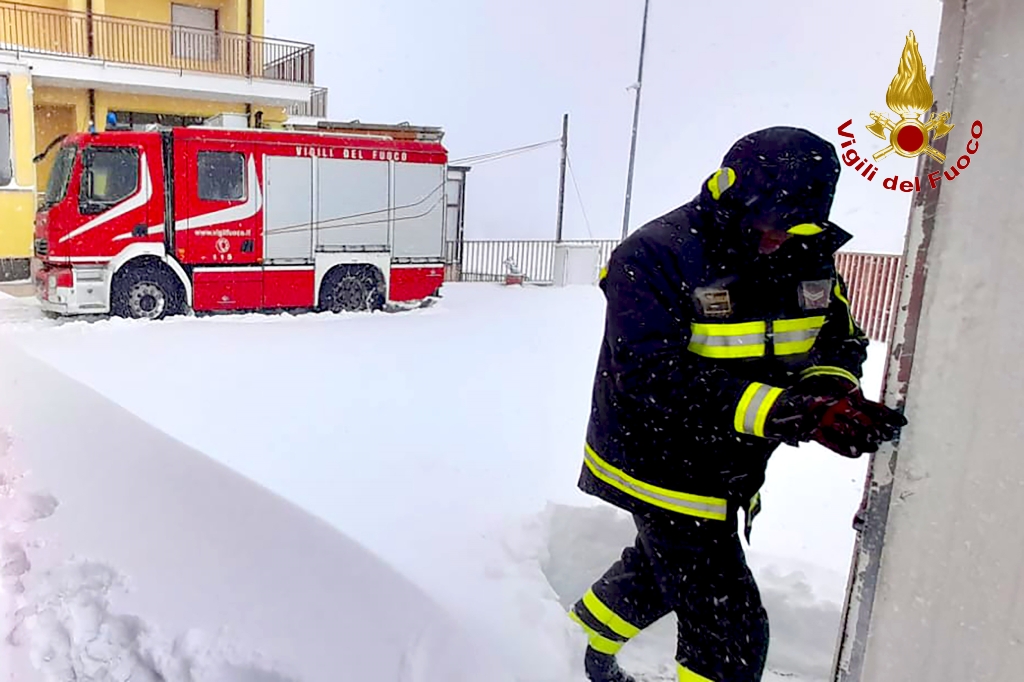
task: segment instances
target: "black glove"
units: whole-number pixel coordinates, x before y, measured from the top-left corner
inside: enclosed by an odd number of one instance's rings
[[[794,446],[802,442],[809,442],[829,407],[838,402],[841,398],[828,391],[823,391],[824,386],[820,383],[808,380],[782,392],[776,400],[768,414],[764,426],[765,437],[782,441]]]

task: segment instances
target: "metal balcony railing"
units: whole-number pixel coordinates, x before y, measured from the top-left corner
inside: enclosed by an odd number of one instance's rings
[[[34,54],[56,55],[159,68],[306,84],[314,83],[314,47],[308,44],[216,30],[207,30],[72,11],[37,7],[0,1],[0,50]]]
[[[310,100],[291,104],[287,108],[288,115],[295,116],[313,117],[323,119],[327,117],[327,88],[313,88]]]

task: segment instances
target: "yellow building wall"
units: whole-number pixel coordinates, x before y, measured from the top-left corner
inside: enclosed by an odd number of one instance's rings
[[[35,210],[37,205],[35,192],[31,190],[5,190],[0,191],[0,259],[13,258],[32,258],[32,249],[33,229]]]
[[[78,130],[77,119],[78,111],[74,105],[64,104],[41,104],[37,102],[35,106],[35,148],[37,154],[42,153],[58,136],[72,133]],[[43,159],[35,164],[38,191],[43,192],[47,186],[52,166],[57,154],[56,148],[52,148]]]
[[[89,118],[87,89],[69,89],[35,85],[34,90],[34,102],[35,106],[46,105],[68,105],[74,107],[76,114],[76,123],[74,131],[83,131],[87,129]],[[44,183],[39,183],[41,187]]]
[[[0,258],[29,258],[32,253],[32,239],[34,215],[36,203],[35,184],[35,171],[31,160],[35,153],[32,96],[29,90],[30,76],[26,73],[10,73],[10,103],[12,134],[12,157],[14,176],[11,186],[0,188]]]
[[[169,23],[171,18],[171,0],[93,0],[92,7],[94,14],[106,14],[118,17],[164,23]],[[247,0],[181,0],[180,4],[216,9],[220,10],[221,30],[245,34]],[[87,0],[19,0],[19,4],[37,7],[85,12],[88,6]],[[252,0],[253,23],[253,35],[264,35],[265,0]]]
[[[69,0],[19,0],[19,4],[31,6],[55,9],[72,9],[69,4]],[[83,4],[84,6],[84,0],[82,0]]]
[[[167,0],[146,1],[142,0],[105,0],[106,14],[118,17],[169,24],[171,20],[171,3]],[[218,10],[219,28],[224,31],[234,33],[245,33],[246,25],[246,0],[183,0],[172,3]],[[257,21],[262,34],[263,8],[263,0],[253,0],[253,28],[256,35]]]
[[[265,35],[265,5],[264,0],[253,0],[252,13],[253,14],[252,29],[253,35],[257,35],[261,36]],[[244,14],[245,0],[239,0],[242,6],[242,11]]]

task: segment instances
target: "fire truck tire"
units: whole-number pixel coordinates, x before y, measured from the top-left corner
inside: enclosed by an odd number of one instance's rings
[[[150,319],[157,320],[172,315],[181,314],[184,306],[184,294],[180,283],[172,272],[161,265],[148,264],[136,266],[128,265],[116,274],[112,283],[111,300],[111,312],[116,316],[134,319]]]
[[[330,270],[325,277],[321,286],[320,309],[335,313],[361,311],[369,310],[373,311],[382,309],[385,303],[384,288],[384,279],[378,268],[370,265],[339,265]]]

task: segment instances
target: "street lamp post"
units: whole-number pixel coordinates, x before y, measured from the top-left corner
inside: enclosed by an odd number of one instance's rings
[[[637,82],[632,86],[635,90],[635,99],[630,152],[628,168],[622,231],[622,239],[626,238],[628,232],[633,178],[641,97],[644,57],[646,40],[648,13],[650,0],[645,0],[642,27]]]

